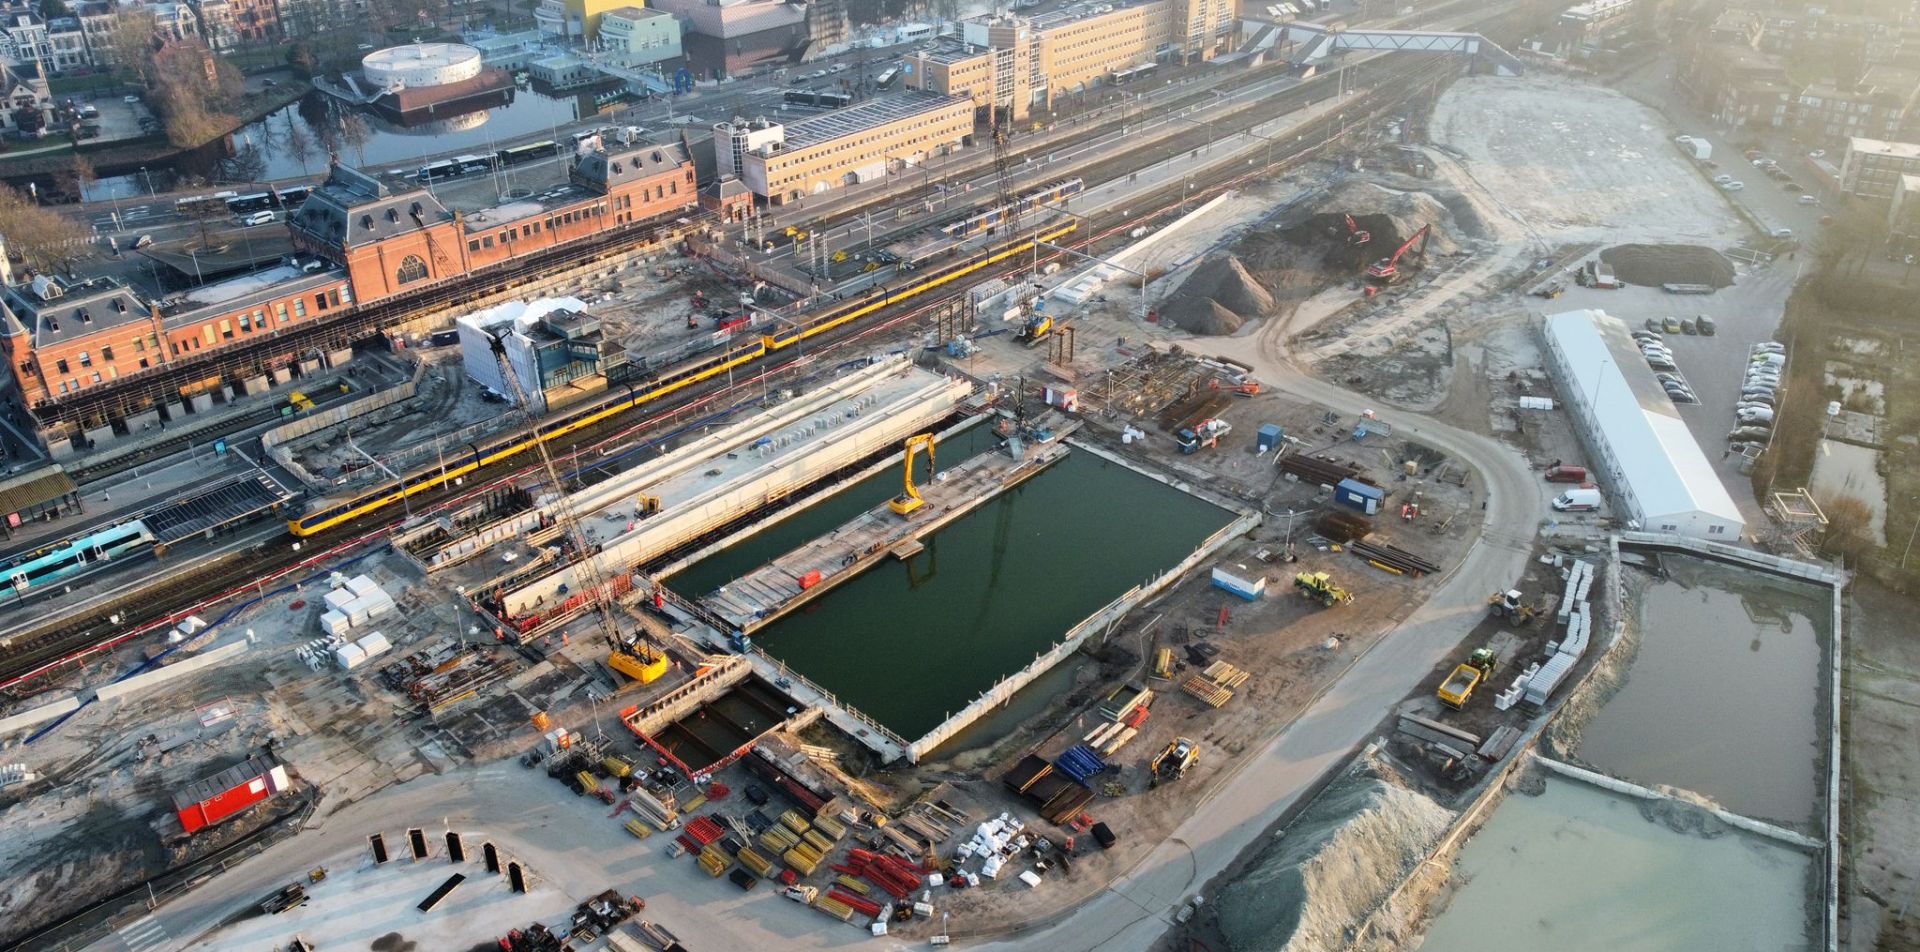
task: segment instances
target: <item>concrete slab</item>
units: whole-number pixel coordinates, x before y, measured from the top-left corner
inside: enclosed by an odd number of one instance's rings
[[[350,348],[336,350],[326,353],[326,359],[328,366],[335,367],[343,366],[352,360],[353,354]]]
[[[202,413],[210,411],[213,407],[214,397],[209,393],[199,393],[186,399],[187,410],[192,413]]]

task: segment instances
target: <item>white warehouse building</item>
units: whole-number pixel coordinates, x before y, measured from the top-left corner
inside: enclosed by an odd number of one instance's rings
[[[1625,323],[1594,308],[1547,316],[1543,334],[1548,362],[1591,458],[1589,466],[1617,511],[1637,529],[1726,542],[1737,542],[1744,531],[1744,518],[1640,352]]]

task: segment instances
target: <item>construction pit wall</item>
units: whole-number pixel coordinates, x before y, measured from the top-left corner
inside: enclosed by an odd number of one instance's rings
[[[1258,527],[1262,520],[1258,512],[1244,511],[1232,522],[1218,530],[1177,565],[1156,577],[1132,588],[1067,632],[1060,641],[1025,667],[999,681],[966,707],[905,747],[908,762],[917,763],[974,722],[1005,704],[1018,692],[1095,638],[1104,639],[1125,616],[1165,591],[1228,544]]]
[[[731,425],[609,481],[574,494],[567,502],[591,545],[599,544],[595,567],[603,575],[620,575],[870,456],[900,446],[907,437],[928,430],[957,411],[972,392],[971,383],[917,368],[904,357],[888,357],[761,415]],[[574,565],[569,565],[504,594],[499,605],[507,620],[517,625],[585,590]],[[557,539],[559,531],[548,518],[547,528],[528,541],[544,545]],[[641,518],[637,512],[642,496],[659,500],[659,512]],[[552,513],[554,503],[548,500],[540,510]]]

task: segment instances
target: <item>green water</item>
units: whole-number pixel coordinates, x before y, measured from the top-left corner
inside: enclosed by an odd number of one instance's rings
[[[1057,642],[1068,630],[1127,590],[1176,564],[1233,516],[1229,512],[1081,450],[926,540],[927,550],[907,562],[889,559],[758,634],[754,639],[762,649],[904,737],[918,738]],[[774,530],[793,534],[783,552],[891,496],[896,482],[887,481],[838,519],[804,529],[797,524],[817,518],[811,511]],[[779,552],[743,557],[735,546],[725,577],[737,577]],[[704,562],[682,574],[701,580],[682,589],[700,591],[715,584]]]
[[[901,466],[897,464],[823,499],[806,502],[806,509],[672,575],[667,581],[674,591],[690,597],[703,596],[826,533],[898,495],[902,486]],[[989,424],[981,421],[956,434],[942,435],[936,447],[936,460],[943,468],[954,466],[998,444]],[[921,459],[916,476],[926,480],[925,459]]]

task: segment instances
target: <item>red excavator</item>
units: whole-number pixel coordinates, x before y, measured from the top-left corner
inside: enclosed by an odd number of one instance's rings
[[[1417,254],[1423,258],[1431,224],[1421,227],[1389,257],[1382,258],[1367,269],[1366,276],[1370,281],[1380,284],[1391,284],[1399,280],[1403,273],[1399,267],[1399,263],[1409,250],[1416,250]]]
[[[1348,246],[1355,247],[1367,244],[1371,239],[1370,232],[1360,229],[1352,215],[1344,215],[1346,227],[1348,231]]]

